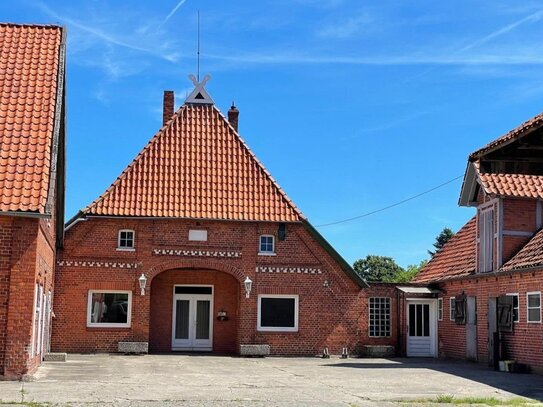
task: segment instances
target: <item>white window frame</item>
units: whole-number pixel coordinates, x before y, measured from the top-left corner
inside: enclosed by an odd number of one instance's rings
[[[258,297],[257,327],[257,331],[268,332],[298,332],[299,322],[299,295],[283,294],[259,294]],[[262,298],[282,298],[293,299],[295,300],[294,304],[295,308],[294,313],[294,327],[261,327],[261,302]]]
[[[135,244],[136,234],[134,230],[130,229],[122,229],[118,231],[117,248],[118,251],[135,251]],[[124,232],[131,232],[132,234],[132,240],[133,246],[131,247],[122,247],[120,246],[121,240],[121,233],[123,233]]]
[[[438,321],[443,321],[444,310],[443,305],[443,298],[438,298],[437,302],[438,306],[438,313],[437,311],[438,317]]]
[[[494,201],[489,205],[479,209],[478,219],[479,247],[479,257],[478,272],[483,273],[492,272],[494,269],[494,262],[495,246],[494,248],[496,234],[495,225],[495,210]],[[491,233],[488,233],[488,224],[489,220],[491,224]],[[488,237],[489,241],[486,241]]]
[[[392,301],[390,297],[369,297],[368,300],[368,336],[374,338],[382,338],[391,337],[392,325]],[[389,311],[388,315],[385,315],[385,318],[388,318],[388,322],[389,328],[388,334],[382,335],[376,335],[371,333],[371,299],[377,300],[375,299],[382,300],[388,300]],[[379,326],[379,333],[381,333],[381,329]],[[382,317],[379,318],[382,319]]]
[[[264,234],[259,236],[258,245],[258,253],[259,255],[270,256],[275,256],[276,254],[276,247],[275,236],[273,235],[268,234]],[[261,239],[265,237],[271,237],[272,241],[272,251],[261,251],[262,243]]]
[[[513,301],[513,305],[512,314],[513,322],[516,323],[520,322],[520,298],[519,293],[507,293],[506,296],[517,297],[517,307],[514,306],[514,302]],[[514,312],[515,308],[517,311],[517,318],[515,321],[514,316]]]
[[[527,323],[541,323],[541,292],[539,291],[536,291],[532,292],[527,292],[526,295],[526,309]],[[539,307],[530,307],[529,304],[529,296],[531,296],[532,295],[538,295],[539,297]],[[539,311],[539,320],[535,321],[531,321],[529,318],[529,311],[533,309],[538,309]]]
[[[88,290],[87,313],[87,327],[92,328],[131,328],[132,299],[132,291],[126,290]],[[92,295],[95,293],[120,294],[128,294],[128,299],[127,322],[125,323],[95,323],[91,322],[92,310]]]
[[[455,297],[450,297],[449,300],[449,317],[450,321],[455,321]]]

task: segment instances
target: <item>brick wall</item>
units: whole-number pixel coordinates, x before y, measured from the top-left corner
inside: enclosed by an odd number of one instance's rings
[[[514,272],[505,274],[474,277],[469,279],[453,281],[441,284],[440,288],[444,290],[444,320],[439,322],[439,349],[441,357],[465,358],[466,352],[466,330],[465,325],[457,325],[449,319],[449,298],[463,293],[467,296],[475,296],[477,300],[477,342],[478,360],[484,362],[488,360],[488,299],[509,293],[518,293],[520,306],[520,321],[514,324],[514,333],[503,333],[505,358],[513,359],[537,369],[543,369],[543,352],[541,352],[541,343],[543,343],[543,323],[527,323],[526,306],[526,293],[532,291],[541,291],[543,287],[543,269],[532,272]]]
[[[363,344],[372,343],[394,344],[397,338],[368,338],[368,320],[367,297],[375,293],[394,293],[394,288],[382,287],[376,291],[362,290],[342,271],[334,260],[318,245],[301,224],[287,224],[285,241],[276,241],[276,256],[258,256],[258,238],[260,234],[272,234],[277,237],[278,224],[271,223],[211,221],[90,218],[74,225],[66,234],[65,248],[58,253],[60,263],[56,270],[55,318],[53,325],[53,348],[58,351],[87,352],[116,350],[118,340],[150,340],[151,350],[157,351],[168,350],[168,343],[171,339],[172,285],[188,282],[202,284],[215,283],[226,306],[233,307],[237,303],[238,315],[226,323],[214,320],[215,334],[225,337],[214,337],[217,352],[237,350],[239,343],[269,343],[274,354],[297,355],[320,354],[326,345],[332,353],[340,353],[342,347],[347,346],[351,352],[360,353]],[[86,327],[88,290],[93,289],[133,289],[132,327],[127,329],[91,329]],[[258,294],[299,294],[299,331],[284,333],[257,332],[257,297]],[[117,235],[119,229],[131,229],[136,231],[135,252],[117,251]],[[188,242],[188,229],[204,229],[208,231],[208,242]],[[140,297],[136,280],[142,272],[147,276],[150,293]],[[245,298],[243,282],[247,276],[254,282],[250,298]],[[236,336],[231,332],[237,326]],[[223,254],[214,256],[215,251]]]

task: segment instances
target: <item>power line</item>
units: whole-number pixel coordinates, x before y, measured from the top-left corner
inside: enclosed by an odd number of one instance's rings
[[[363,214],[353,217],[341,220],[323,224],[318,225],[315,227],[324,227],[343,223],[355,220],[369,216],[392,208],[400,205],[424,195],[434,191],[451,183],[463,177],[462,175],[456,177],[434,187],[415,195],[395,203]]]

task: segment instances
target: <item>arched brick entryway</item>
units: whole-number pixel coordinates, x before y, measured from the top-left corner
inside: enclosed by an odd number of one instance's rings
[[[222,271],[206,268],[190,268],[186,263],[184,268],[176,268],[163,271],[152,275],[150,290],[150,311],[149,344],[151,352],[172,352],[172,329],[174,286],[179,285],[191,286],[202,285],[213,285],[213,306],[211,314],[213,327],[213,338],[212,349],[214,353],[225,353],[229,354],[237,353],[238,348],[239,302],[240,288],[239,279],[235,277],[235,273]],[[228,320],[217,320],[218,311],[227,311]]]

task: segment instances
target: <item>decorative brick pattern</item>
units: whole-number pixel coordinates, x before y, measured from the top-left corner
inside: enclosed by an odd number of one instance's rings
[[[237,258],[241,257],[242,253],[241,251],[223,250],[187,250],[165,249],[153,249],[153,254],[157,255],[170,256],[203,257],[230,258]]]
[[[311,274],[313,275],[322,274],[322,270],[317,267],[290,267],[282,266],[284,267],[270,266],[256,266],[256,273],[280,273],[287,274],[285,273],[298,274]]]
[[[87,261],[65,260],[59,260],[56,264],[60,267],[78,267],[101,268],[108,268],[131,269],[136,269],[141,266],[141,263],[131,262],[94,261]]]

